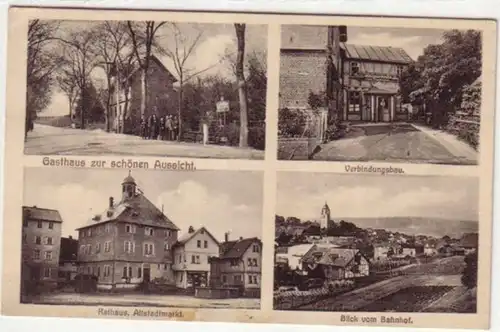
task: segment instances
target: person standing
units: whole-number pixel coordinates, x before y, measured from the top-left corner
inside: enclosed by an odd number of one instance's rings
[[[158,136],[159,140],[164,140],[165,138],[165,117],[161,116],[163,117],[160,117],[159,128],[159,134]]]
[[[147,133],[146,128],[147,124],[144,116],[145,115],[141,116],[140,129],[140,134],[143,139],[146,139],[147,137]]]
[[[167,117],[165,127],[167,140],[171,141],[172,139],[173,134],[172,117],[171,115],[167,115]]]
[[[151,120],[151,132],[150,139],[157,139],[158,137],[158,121],[156,115],[157,114],[153,114]]]
[[[172,126],[173,136],[173,140],[177,140],[179,139],[178,134],[179,136],[179,126],[177,117],[173,117]]]

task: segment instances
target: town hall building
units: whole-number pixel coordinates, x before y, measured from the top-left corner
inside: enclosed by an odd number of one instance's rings
[[[78,228],[79,240],[78,263],[80,273],[91,274],[98,277],[98,289],[135,288],[142,283],[147,283],[156,279],[161,279],[171,284],[175,284],[174,273],[172,267],[173,263],[172,254],[173,246],[177,241],[179,228],[161,211],[151,202],[137,186],[135,179],[130,174],[122,181],[122,198],[116,203],[113,197],[109,198],[108,208],[101,214],[94,216],[89,224]]]

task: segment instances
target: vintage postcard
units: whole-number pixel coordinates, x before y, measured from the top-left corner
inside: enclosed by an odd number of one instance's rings
[[[163,11],[146,11],[13,7],[9,11],[6,124],[2,296],[2,314],[16,316],[115,318],[188,321],[390,326],[440,328],[489,328],[490,310],[493,154],[497,22],[484,20]]]

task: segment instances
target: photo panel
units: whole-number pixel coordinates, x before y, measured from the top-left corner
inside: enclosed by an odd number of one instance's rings
[[[32,19],[28,23],[26,100],[24,153],[28,155],[80,155],[91,156],[114,155],[154,156],[236,159],[264,159],[267,73],[267,25],[249,24],[228,24],[164,21]]]
[[[466,176],[405,176],[351,175],[331,173],[293,172],[278,172],[278,180],[275,225],[274,309],[284,311],[327,312],[344,314],[340,320],[353,323],[361,314],[374,313],[381,315],[378,319],[390,323],[406,323],[413,318],[403,314],[438,313],[479,314],[477,305],[478,291],[478,253],[481,248],[479,239],[486,235],[479,234],[479,178]]]
[[[25,168],[22,218],[17,225],[22,235],[20,270],[20,300],[22,304],[109,307],[136,307],[137,311],[129,310],[129,316],[141,315],[141,308],[150,307],[167,308],[260,309],[262,262],[262,172],[240,171],[205,171],[178,173],[174,176],[162,171],[136,170],[132,171],[40,168]],[[236,190],[243,185],[246,191]],[[225,181],[230,176],[231,182]]]
[[[278,136],[278,160],[302,160],[413,163],[457,165],[477,165],[479,157],[478,148],[480,140],[483,40],[481,30],[419,27],[380,27],[365,25],[288,25],[281,26],[280,74]]]

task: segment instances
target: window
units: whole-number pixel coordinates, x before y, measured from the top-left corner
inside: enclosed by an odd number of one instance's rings
[[[242,275],[235,275],[234,278],[234,282],[236,283],[240,283],[242,281],[241,276]]]
[[[222,276],[222,281],[223,283],[227,283],[227,276],[225,275]]]
[[[197,248],[201,248],[201,240],[197,240]]]
[[[249,267],[256,267],[258,266],[257,259],[253,258],[248,258],[247,263]]]
[[[231,259],[230,265],[233,266],[237,266],[239,265],[239,261],[237,259],[233,259],[232,261]]]
[[[49,229],[53,229],[54,227],[54,223],[53,222],[49,222],[49,226],[48,227]]]
[[[126,232],[129,233],[135,233],[136,228],[135,225],[126,225],[125,228]]]
[[[138,267],[137,272],[137,276],[138,278],[142,278],[142,267]]]
[[[87,231],[87,236],[90,237],[92,236],[92,230],[90,227]]]
[[[79,233],[79,237],[82,238],[86,237],[85,236],[85,232],[84,231],[80,231]]]
[[[51,269],[49,268],[44,268],[43,274],[44,278],[50,278],[51,276]]]
[[[350,91],[348,92],[349,98],[349,112],[359,112],[360,110],[360,106],[361,102],[360,93],[356,91]]]
[[[52,253],[51,251],[47,251],[46,253],[45,251],[45,260],[51,260],[52,258]]]
[[[96,254],[100,253],[101,249],[101,247],[100,243],[97,243],[95,246],[95,250]]]
[[[251,284],[253,283],[253,276],[252,275],[248,275],[248,283]]]
[[[122,278],[127,278],[128,274],[128,270],[126,266],[125,267],[124,265],[123,270]]]
[[[134,252],[134,246],[133,242],[129,241],[125,241],[124,244],[124,252],[126,253],[130,253]]]
[[[170,244],[167,242],[165,242],[164,245],[164,250],[166,251],[170,250]]]
[[[87,253],[88,255],[92,255],[92,247],[89,243],[87,246]]]
[[[165,237],[170,237],[171,235],[171,231],[169,230],[165,230]]]
[[[144,255],[154,255],[154,245],[151,243],[145,243],[144,246]]]
[[[24,244],[27,243],[27,234],[23,234],[22,237],[22,241]]]
[[[194,255],[192,255],[191,258],[191,263],[194,264],[196,263],[196,259]]]
[[[203,228],[200,232],[201,234],[205,234],[205,232]]]
[[[85,254],[85,250],[86,246],[85,245],[81,245],[79,250],[80,254]]]
[[[35,236],[35,244],[40,245],[41,243],[41,237],[39,236]]]
[[[23,221],[23,227],[28,227],[28,221],[29,220],[25,219]]]
[[[40,250],[37,249],[33,251],[33,259],[35,260],[39,260],[40,258]]]
[[[42,223],[43,222],[39,221],[37,223],[37,228],[42,228]]]
[[[105,241],[104,247],[104,251],[106,252],[110,252],[111,247],[111,243],[112,242],[108,241],[106,243]]]
[[[149,236],[153,236],[154,234],[154,232],[153,228],[147,227],[145,229],[145,235]]]
[[[111,272],[110,274],[111,269],[109,265],[105,265],[104,268],[104,277],[106,277],[110,276]]]
[[[205,240],[204,243],[204,248],[208,248],[208,241]]]
[[[258,253],[260,252],[260,248],[258,244],[254,244],[252,250],[254,253]]]
[[[350,65],[350,73],[351,75],[355,75],[359,74],[359,63],[355,62],[351,62]]]
[[[402,75],[403,71],[403,66],[397,66],[397,75],[398,77]]]
[[[53,241],[52,237],[46,237],[44,242],[46,242],[43,244],[48,245],[53,245]]]

